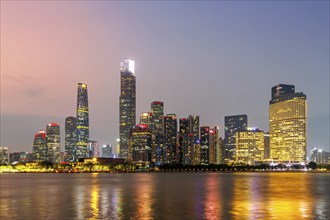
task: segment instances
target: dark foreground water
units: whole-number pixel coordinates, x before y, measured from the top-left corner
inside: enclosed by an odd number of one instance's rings
[[[124,174],[46,174],[0,174],[1,183],[0,200],[0,219],[151,219],[330,219],[330,174],[308,173],[146,173]]]

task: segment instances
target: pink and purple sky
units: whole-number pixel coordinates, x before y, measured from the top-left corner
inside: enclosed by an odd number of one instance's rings
[[[165,102],[165,113],[175,113],[179,117],[185,117],[191,114],[200,115],[201,125],[219,126],[223,138],[224,116],[238,114],[247,114],[249,126],[258,127],[265,131],[269,131],[268,110],[271,87],[280,83],[296,85],[296,92],[305,92],[308,100],[308,148],[317,147],[329,151],[329,1],[207,1],[176,2],[172,1],[153,2],[111,1],[1,1],[1,146],[8,146],[11,152],[24,151],[32,152],[33,137],[38,130],[45,129],[47,123],[55,121],[61,125],[61,146],[64,151],[64,121],[67,116],[75,116],[76,107],[77,83],[83,82],[88,84],[90,115],[90,138],[101,144],[115,144],[119,128],[119,89],[120,82],[119,63],[124,57],[135,60],[137,80],[137,117],[143,111],[149,111],[151,102],[156,100]]]

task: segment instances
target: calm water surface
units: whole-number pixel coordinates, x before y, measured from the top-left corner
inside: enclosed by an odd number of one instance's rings
[[[317,173],[146,173],[124,174],[46,174],[0,174],[1,187],[0,196],[0,219],[152,219],[330,219],[330,174],[326,173],[321,174]]]

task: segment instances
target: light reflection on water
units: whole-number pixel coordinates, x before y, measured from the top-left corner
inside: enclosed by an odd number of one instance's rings
[[[1,174],[0,209],[0,219],[329,219],[330,181],[330,174],[304,173],[149,173],[127,174],[107,174]]]

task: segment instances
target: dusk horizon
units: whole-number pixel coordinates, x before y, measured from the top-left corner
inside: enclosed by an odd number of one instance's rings
[[[138,2],[77,2],[17,2],[1,1],[1,146],[9,147],[11,152],[27,151],[32,152],[34,134],[45,129],[48,123],[55,122],[60,125],[61,141],[61,151],[64,151],[64,123],[67,116],[76,116],[77,83],[84,83],[88,85],[90,132],[90,140],[96,140],[100,145],[107,144],[116,145],[116,141],[119,137],[119,107],[120,63],[125,57],[135,61],[137,105],[136,114],[137,123],[140,113],[150,111],[151,101],[164,101],[164,114],[173,113],[180,119],[192,114],[200,116],[200,126],[220,126],[220,137],[224,137],[224,116],[247,114],[249,127],[257,127],[265,132],[269,131],[268,109],[271,98],[271,88],[279,84],[295,85],[296,92],[303,92],[307,97],[308,108],[307,121],[308,157],[311,149],[315,147],[329,152],[329,2],[246,2],[241,4],[237,2],[191,2],[187,4],[180,2],[162,2],[158,3]]]

